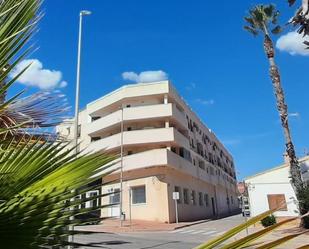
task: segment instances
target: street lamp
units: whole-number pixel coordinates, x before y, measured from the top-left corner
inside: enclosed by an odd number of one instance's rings
[[[74,141],[75,151],[75,155],[77,155],[78,151],[77,145],[78,143],[78,124],[79,106],[79,102],[80,82],[80,69],[81,53],[82,33],[82,26],[83,16],[91,15],[91,12],[87,10],[81,10],[79,14],[79,28],[78,45],[78,49],[77,66],[77,70],[76,87],[75,106],[75,111],[74,130]],[[72,243],[74,239],[73,236],[69,236],[68,241]],[[68,227],[73,231],[74,231],[74,226],[70,226],[72,227]],[[74,219],[74,217],[70,217],[70,221]],[[71,246],[67,246],[68,249],[72,248]]]
[[[78,152],[77,143],[78,145],[78,124],[79,106],[79,102],[80,82],[80,72],[81,52],[82,34],[82,30],[83,16],[91,15],[91,11],[86,10],[82,10],[79,14],[79,28],[78,47],[77,67],[76,87],[75,106],[75,113],[74,132],[74,138],[75,154],[79,153]]]

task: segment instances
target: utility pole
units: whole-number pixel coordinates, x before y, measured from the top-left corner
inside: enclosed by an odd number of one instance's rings
[[[78,43],[78,47],[77,66],[76,87],[75,106],[75,111],[74,130],[74,138],[75,154],[77,154],[79,152],[77,147],[78,143],[78,132],[79,134],[78,128],[78,124],[79,106],[80,86],[80,77],[81,57],[82,37],[82,32],[83,16],[91,15],[91,12],[87,10],[81,10],[79,16],[79,28]]]
[[[120,175],[120,225],[122,228],[123,224],[123,134],[124,130],[123,113],[123,106],[121,106],[121,153],[120,151],[121,156],[121,160]]]

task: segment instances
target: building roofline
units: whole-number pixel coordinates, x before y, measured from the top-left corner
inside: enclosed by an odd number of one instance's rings
[[[168,80],[163,80],[165,81],[160,81],[145,83],[137,83],[127,84],[120,87],[104,95],[97,99],[90,102],[85,106],[87,106],[91,105],[101,100],[125,89],[138,86],[151,85],[166,83],[170,84],[169,83],[171,82]]]
[[[288,167],[289,165],[288,163],[284,163],[282,164],[272,168],[258,173],[248,177],[244,178],[245,181],[256,177],[273,171],[283,168]],[[299,162],[301,163],[301,162],[309,160],[309,156],[305,156],[303,157],[298,159]]]

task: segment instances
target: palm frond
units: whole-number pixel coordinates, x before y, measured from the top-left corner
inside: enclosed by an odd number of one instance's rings
[[[275,14],[279,12],[275,10],[275,6],[271,4],[269,5],[263,6],[263,13],[265,13],[266,17],[271,20],[272,20]]]
[[[270,31],[274,34],[278,34],[282,32],[282,27],[279,25],[277,26]]]
[[[211,249],[219,245],[223,242],[229,239],[240,232],[252,225],[258,222],[271,214],[277,210],[269,210],[259,215],[248,220],[248,221],[237,226],[228,231],[221,236],[216,238],[197,247],[194,249]]]
[[[76,208],[84,203],[99,199],[105,195],[100,195],[83,199],[75,200],[75,197],[86,193],[93,187],[87,187],[87,185],[99,180],[106,174],[110,173],[109,168],[115,157],[100,154],[88,155],[78,158],[70,154],[70,150],[66,150],[67,145],[58,142],[50,143],[37,141],[36,143],[31,142],[17,146],[12,143],[8,145],[3,145],[0,156],[1,161],[0,166],[0,182],[6,184],[0,184],[0,198],[2,201],[0,205],[0,230],[1,244],[6,248],[27,248],[38,247],[43,244],[64,244],[69,243],[64,239],[71,233],[68,228],[69,225],[79,225],[100,221],[99,217],[84,220],[79,218],[80,215],[84,215],[108,206],[101,205],[91,208]],[[100,182],[95,188],[100,189],[101,185]],[[97,175],[99,168],[102,173]],[[52,237],[52,241],[47,239]]]
[[[309,232],[309,231],[304,231],[306,232],[302,232],[285,236],[276,240],[270,242],[261,246],[255,248],[258,249],[269,249],[276,248],[276,247],[286,243],[293,239],[306,233]]]
[[[278,21],[278,18],[280,14],[278,10],[276,10],[275,6],[271,4],[267,5],[258,5],[249,10],[249,15],[243,19],[250,25],[245,25],[245,29],[254,35],[257,35],[260,30],[263,34],[268,33],[268,30],[274,30],[275,33],[281,31],[281,29],[279,30],[278,26],[274,27],[272,26],[277,25]]]
[[[252,34],[252,35],[257,36],[259,32],[258,31],[258,30],[253,28],[249,26],[244,26],[244,29]]]

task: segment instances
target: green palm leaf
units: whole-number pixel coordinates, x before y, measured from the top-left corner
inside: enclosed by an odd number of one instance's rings
[[[309,231],[305,231],[305,232],[298,233],[285,236],[277,240],[270,242],[259,247],[256,247],[256,249],[271,249],[283,244],[291,240],[308,232]]]

